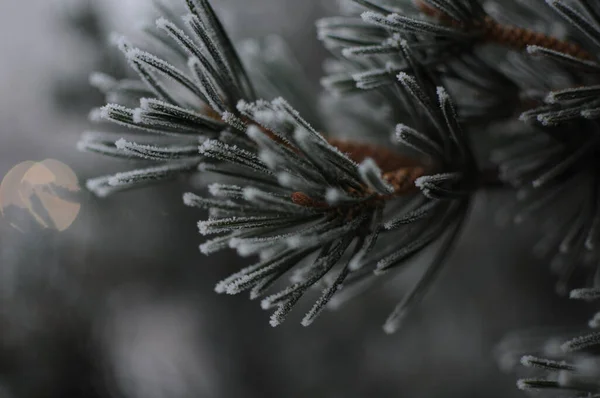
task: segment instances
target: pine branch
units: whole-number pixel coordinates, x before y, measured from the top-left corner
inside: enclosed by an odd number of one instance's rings
[[[456,19],[450,14],[440,9],[428,4],[427,0],[415,0],[414,2],[417,8],[426,15],[436,19],[446,25],[462,30],[475,32],[479,37],[479,42],[483,44],[496,44],[505,47],[509,49],[522,51],[527,49],[530,46],[540,47],[566,54],[573,57],[583,60],[591,60],[595,57],[579,45],[575,43],[559,39],[549,35],[529,29],[500,23],[488,15],[479,15],[474,19],[467,22],[463,20]]]
[[[95,119],[132,129],[126,138],[97,134],[83,136],[79,149],[145,164],[136,169],[90,180],[87,187],[101,195],[198,173],[211,173],[223,179],[207,188],[211,198],[189,193],[184,196],[184,204],[208,210],[208,216],[197,224],[202,235],[219,235],[200,246],[204,255],[231,248],[244,257],[257,255],[259,260],[217,284],[216,292],[234,294],[248,291],[252,299],[263,297],[261,307],[274,310],[270,324],[279,326],[311,288],[324,290],[301,322],[309,326],[329,303],[351,295],[347,290],[371,278],[409,266],[413,259],[430,250],[435,252],[424,273],[386,321],[386,331],[395,331],[404,315],[417,305],[432,285],[459,236],[474,194],[481,189],[514,188],[520,191],[516,222],[552,209],[556,224],[543,234],[544,246],[554,253],[561,287],[564,291],[586,255],[596,260],[600,220],[598,177],[595,158],[599,143],[596,124],[586,121],[600,116],[599,83],[594,80],[600,69],[589,48],[527,29],[501,23],[487,14],[478,0],[417,0],[421,15],[415,16],[374,0],[354,0],[365,11],[359,16],[327,18],[318,23],[319,37],[339,59],[327,65],[331,74],[323,82],[339,93],[363,94],[354,107],[346,107],[347,97],[334,100],[353,121],[340,128],[317,115],[315,101],[296,78],[299,69],[279,40],[265,47],[274,53],[261,55],[262,46],[250,42],[244,46],[250,62],[239,55],[207,0],[189,0],[183,23],[159,17],[155,30],[146,30],[156,47],[149,45],[143,50],[122,38],[116,42],[139,79],[116,79],[96,73],[91,81],[106,94],[108,105],[92,113]],[[471,136],[490,140],[492,126],[509,129],[515,110],[525,102],[545,105],[525,110],[520,122],[540,122],[535,126],[519,123],[520,132],[509,137],[509,146],[494,148],[496,168],[481,169]],[[594,8],[580,6],[578,11],[554,0],[547,3],[594,45],[600,44],[600,24]],[[475,50],[478,45],[498,44],[505,50],[504,65]],[[330,122],[343,120],[339,113],[324,111]],[[534,379],[521,384],[544,386],[546,381]],[[537,361],[538,366],[558,367],[557,363]],[[531,53],[546,59],[534,65]],[[595,344],[595,336],[576,344]],[[556,90],[560,78],[568,83]],[[527,49],[527,54],[507,53]],[[290,283],[272,292],[287,279]]]

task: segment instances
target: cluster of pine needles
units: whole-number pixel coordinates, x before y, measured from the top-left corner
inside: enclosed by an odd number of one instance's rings
[[[197,174],[213,176],[214,183],[183,196],[184,204],[208,210],[208,217],[199,222],[200,234],[212,237],[199,247],[206,255],[231,248],[254,263],[216,284],[217,293],[246,293],[272,311],[271,325],[279,325],[314,287],[322,291],[301,321],[308,327],[325,308],[332,308],[380,284],[383,276],[419,264],[422,274],[385,321],[384,330],[392,334],[433,284],[467,220],[474,196],[482,189],[515,190],[515,200],[506,206],[516,224],[531,219],[540,226],[535,252],[547,260],[557,279],[557,291],[581,298],[596,298],[600,234],[600,174],[596,156],[600,141],[600,4],[584,0],[506,1],[452,0],[348,0],[338,16],[321,19],[316,24],[319,38],[332,56],[324,65],[323,94],[315,99],[292,52],[276,37],[234,45],[208,0],[188,0],[178,8],[157,4],[161,16],[139,44],[122,37],[112,37],[135,74],[123,80],[95,72],[90,81],[106,95],[107,105],[91,112],[92,120],[124,127],[112,132],[85,132],[78,148],[125,160],[134,165],[127,171],[88,180],[87,187],[99,196]],[[563,346],[565,361],[526,356],[522,363],[549,371],[548,377],[520,380],[520,387],[592,393],[600,392],[600,364],[593,352],[600,340],[600,335],[594,334],[571,340]]]

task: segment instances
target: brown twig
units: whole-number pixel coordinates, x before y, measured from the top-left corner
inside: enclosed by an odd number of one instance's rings
[[[482,19],[474,20],[468,25],[454,19],[438,9],[431,6],[422,0],[415,0],[414,2],[418,9],[426,15],[436,19],[447,25],[468,30],[476,30],[480,32],[482,42],[500,45],[515,50],[524,50],[528,46],[533,45],[546,48],[563,53],[584,60],[590,60],[594,58],[590,53],[577,44],[525,28],[503,24],[495,20],[489,15],[484,16]]]
[[[396,152],[390,150],[385,147],[344,139],[333,138],[327,138],[328,142],[337,148],[355,162],[360,163],[369,157],[374,160],[383,172],[390,172],[405,167],[412,167],[421,165],[421,162],[416,159],[409,157],[400,155]]]
[[[382,171],[384,180],[394,188],[394,192],[389,195],[376,194],[366,188],[364,192],[359,192],[355,190],[349,190],[348,195],[368,197],[367,201],[362,203],[361,206],[370,206],[392,198],[415,193],[417,189],[414,182],[420,177],[431,171],[422,161],[391,151],[385,147],[353,141],[330,138],[328,142],[346,154],[349,158],[358,163],[370,158],[374,160]],[[301,206],[324,210],[333,208],[327,202],[315,200],[303,192],[294,192],[291,196],[293,202]]]
[[[354,189],[348,189],[348,194],[352,196],[370,197],[367,201],[362,203],[360,207],[375,205],[383,201],[417,192],[415,183],[418,178],[432,172],[432,167],[421,160],[400,154],[385,147],[351,140],[330,137],[327,141],[345,154],[356,163],[360,163],[369,158],[373,159],[382,172],[383,179],[394,188],[394,193],[387,195],[376,194],[367,188],[361,192]],[[291,198],[294,203],[304,207],[324,210],[333,209],[327,202],[314,199],[300,191],[292,193]],[[300,152],[297,148],[282,139],[269,129],[260,128],[269,138],[295,152]],[[207,105],[202,111],[207,116],[217,120],[221,117]],[[244,121],[250,123],[250,119]]]

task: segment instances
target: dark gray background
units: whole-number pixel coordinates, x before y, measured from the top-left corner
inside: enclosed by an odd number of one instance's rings
[[[258,304],[243,297],[226,297],[213,294],[213,285],[243,264],[229,253],[207,258],[196,250],[201,238],[194,227],[201,215],[180,205],[184,183],[172,183],[100,200],[81,192],[82,212],[73,227],[62,234],[32,226],[23,235],[0,218],[0,396],[17,398],[58,397],[125,397],[129,398],[230,397],[498,397],[519,396],[513,376],[499,372],[492,353],[494,346],[507,332],[540,325],[558,325],[565,319],[557,317],[569,304],[554,297],[546,266],[532,259],[527,231],[497,228],[493,216],[506,197],[495,193],[480,194],[468,226],[434,289],[397,335],[386,336],[380,326],[404,291],[404,279],[389,280],[385,288],[353,302],[337,312],[325,314],[308,330],[299,325],[300,310],[281,328],[272,329]],[[98,157],[76,153],[75,146],[79,133],[88,128],[85,109],[99,99],[83,83],[88,72],[107,65],[98,48],[82,32],[67,25],[65,2],[42,0],[2,0],[0,8],[0,176],[20,161],[56,158],[70,165],[82,179],[116,170],[119,166]],[[333,4],[314,0],[219,0],[217,7],[226,25],[236,39],[279,33],[286,37],[316,86],[325,54],[315,39],[314,18],[332,12]],[[95,0],[108,24],[125,32],[146,5],[128,6],[118,0]],[[65,99],[65,87],[78,89]],[[69,0],[70,7],[77,7],[78,0]],[[585,318],[572,315],[579,324]]]

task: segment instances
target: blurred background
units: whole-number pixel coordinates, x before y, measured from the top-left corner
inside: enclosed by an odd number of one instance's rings
[[[180,194],[187,189],[184,181],[97,199],[84,190],[70,190],[73,219],[62,223],[16,205],[20,199],[9,198],[10,178],[36,168],[58,174],[55,159],[75,172],[63,174],[67,185],[117,170],[114,162],[76,152],[77,136],[88,128],[88,110],[103,103],[101,96],[88,86],[88,74],[94,70],[124,75],[126,68],[107,40],[110,32],[128,33],[143,16],[151,15],[150,0],[2,0],[0,8],[0,177],[6,176],[0,202],[0,398],[76,397],[171,398],[197,397],[464,397],[485,395],[489,398],[518,396],[513,375],[501,372],[493,348],[509,332],[533,327],[568,324],[583,325],[587,315],[554,296],[553,281],[529,253],[532,244],[525,227],[516,231],[498,227],[495,217],[507,195],[484,191],[478,198],[467,229],[434,288],[400,332],[392,336],[385,335],[380,326],[404,291],[403,279],[388,280],[380,289],[322,316],[315,325],[305,329],[298,323],[301,312],[277,329],[270,328],[267,314],[245,297],[217,296],[213,290],[215,283],[245,264],[230,253],[205,258],[196,248],[202,242],[195,225],[201,214],[183,207]],[[231,35],[237,40],[277,33],[286,39],[317,89],[325,53],[315,38],[314,19],[335,13],[334,0],[219,0],[213,2]]]

